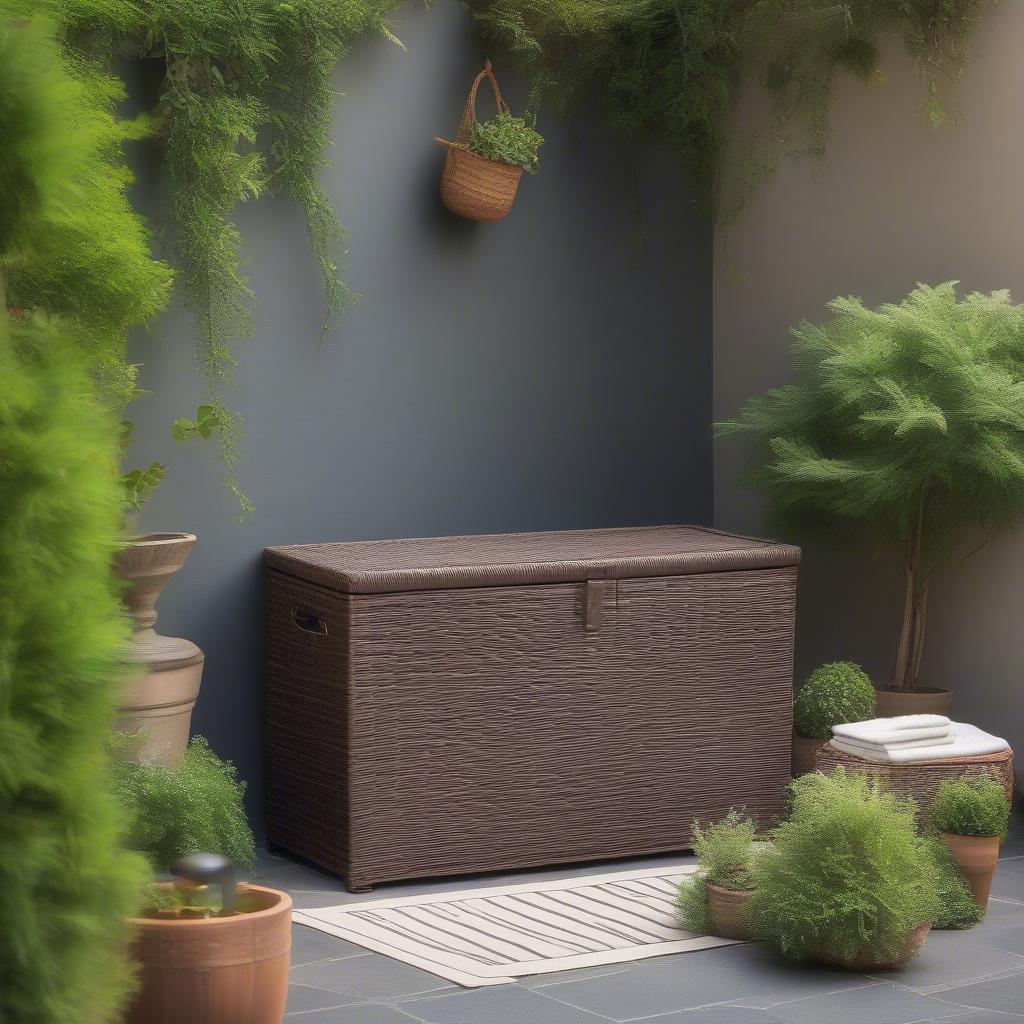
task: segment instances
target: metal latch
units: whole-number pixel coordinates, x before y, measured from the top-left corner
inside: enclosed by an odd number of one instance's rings
[[[583,594],[583,620],[585,632],[596,632],[600,630],[605,615],[606,605],[614,609],[617,603],[617,580],[587,580],[584,585]]]

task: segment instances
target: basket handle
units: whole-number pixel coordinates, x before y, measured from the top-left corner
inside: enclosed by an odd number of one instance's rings
[[[456,146],[464,147],[468,144],[471,127],[476,121],[476,100],[479,87],[484,78],[488,79],[494,94],[497,113],[507,113],[510,109],[502,96],[492,68],[491,62],[489,58],[485,60],[483,69],[475,78],[468,95],[459,124],[455,142],[450,142],[436,137],[436,141],[449,147]]]

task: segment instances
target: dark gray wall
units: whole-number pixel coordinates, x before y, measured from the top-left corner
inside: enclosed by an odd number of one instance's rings
[[[542,172],[525,179],[511,216],[498,226],[478,226],[451,217],[436,196],[444,152],[431,137],[454,133],[468,87],[485,54],[472,23],[452,0],[429,11],[403,7],[396,27],[409,52],[382,40],[365,40],[345,62],[334,84],[348,94],[337,102],[335,139],[326,185],[351,235],[351,285],[363,296],[318,353],[314,344],[321,314],[320,285],[298,210],[288,203],[262,199],[238,211],[255,289],[256,338],[242,346],[234,404],[247,418],[241,483],[260,509],[252,521],[238,525],[211,443],[172,444],[168,426],[174,416],[191,414],[204,395],[193,364],[193,330],[180,309],[167,314],[158,333],[139,338],[132,352],[153,395],[136,404],[134,460],[165,460],[168,479],[144,510],[143,529],[192,531],[200,538],[191,560],[160,601],[160,629],[196,640],[208,656],[194,727],[249,780],[256,828],[261,795],[263,660],[261,551],[265,545],[351,539],[711,520],[711,237],[708,225],[694,216],[692,196],[670,152],[636,152],[643,220],[641,249],[635,250],[633,152],[589,117],[566,125],[542,116]],[[512,76],[500,75],[506,98],[518,110],[525,92]]]
[[[858,294],[871,304],[898,300],[920,281],[932,284],[958,278],[966,290],[1011,289],[1016,302],[1024,302],[1024,192],[1024,134],[1012,128],[1024,118],[1024,65],[1017,52],[1024,30],[1024,2],[987,7],[960,92],[961,122],[930,132],[919,113],[923,84],[894,39],[885,54],[886,84],[868,87],[848,77],[838,84],[832,110],[833,136],[825,162],[789,164],[760,191],[729,237],[728,260],[719,246],[715,277],[715,411],[719,418],[731,417],[748,397],[787,381],[790,365],[788,328],[804,317],[817,322],[826,317],[825,303],[835,295]],[[1024,644],[1020,623],[1024,533],[1016,532],[940,579],[931,592],[923,682],[956,689],[955,714],[1009,739],[1019,749],[1024,742]],[[825,659],[848,658],[861,662],[876,680],[885,681],[891,668],[902,606],[902,576],[892,562],[869,551],[845,552],[807,549],[802,567],[798,613],[797,663],[800,676]],[[716,525],[755,533],[765,529],[760,497],[738,484],[748,452],[733,438],[715,446]]]

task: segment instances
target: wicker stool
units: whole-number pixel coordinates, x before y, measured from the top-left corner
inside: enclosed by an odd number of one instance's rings
[[[920,808],[924,811],[930,808],[941,782],[966,776],[988,775],[1002,785],[1009,800],[1013,800],[1014,771],[1012,750],[982,756],[897,763],[882,763],[864,759],[837,749],[832,743],[827,743],[815,756],[815,765],[818,772],[827,774],[841,766],[849,773],[876,775],[887,790],[914,798]]]

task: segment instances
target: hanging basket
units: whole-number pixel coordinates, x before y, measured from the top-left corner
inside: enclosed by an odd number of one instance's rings
[[[476,121],[476,98],[478,89],[484,77],[488,78],[494,94],[498,113],[508,112],[509,108],[502,98],[490,61],[487,60],[483,69],[474,80],[465,105],[455,142],[434,138],[448,150],[440,188],[442,200],[448,209],[459,216],[482,223],[494,223],[504,218],[511,208],[524,168],[480,157],[468,149],[471,127]]]

